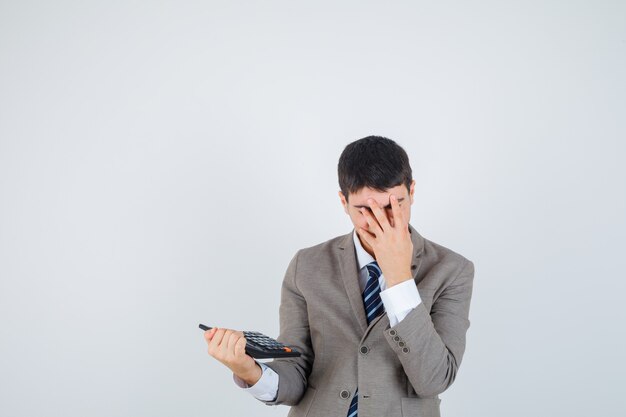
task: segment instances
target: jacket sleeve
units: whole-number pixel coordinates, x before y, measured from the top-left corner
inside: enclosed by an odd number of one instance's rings
[[[301,251],[298,251],[289,263],[281,288],[281,300],[279,309],[280,325],[280,331],[277,340],[284,344],[295,348],[301,353],[301,357],[291,358],[278,358],[264,364],[279,374],[279,380],[277,396],[274,400],[268,401],[259,400],[268,405],[297,405],[301,399],[308,385],[308,377],[311,371],[314,355],[311,343],[306,301],[296,284],[298,257]]]
[[[395,351],[412,386],[420,397],[432,397],[445,391],[455,380],[465,349],[466,333],[470,325],[469,312],[474,273],[474,264],[466,259],[457,276],[441,293],[435,300],[429,313],[424,303],[420,304],[408,314],[406,318],[393,327],[383,330],[390,347]]]

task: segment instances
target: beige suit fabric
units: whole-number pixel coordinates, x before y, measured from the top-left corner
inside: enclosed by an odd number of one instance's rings
[[[455,380],[465,349],[466,333],[470,325],[469,314],[474,272],[474,264],[459,254],[424,238],[409,224],[413,246],[412,271],[422,302],[394,327],[390,327],[388,316],[384,314],[367,324],[358,278],[357,263],[352,231],[317,245],[297,251],[287,268],[281,292],[279,341],[298,349],[303,355],[297,358],[276,359],[266,364],[280,375],[277,397],[274,401],[262,401],[269,405],[283,404],[292,406],[288,415],[292,417],[346,417],[353,394],[358,386],[358,417],[440,417],[440,400],[438,395],[447,389]]]

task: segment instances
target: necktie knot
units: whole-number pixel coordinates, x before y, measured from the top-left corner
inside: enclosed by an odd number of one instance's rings
[[[381,275],[382,275],[382,271],[378,265],[377,261],[373,261],[366,265],[368,272],[369,277],[373,277],[378,280]]]

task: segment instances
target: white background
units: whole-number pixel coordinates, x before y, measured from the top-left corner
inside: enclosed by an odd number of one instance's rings
[[[476,273],[465,356],[455,383],[441,397],[444,417],[623,416],[625,411],[625,270],[626,3],[619,1],[517,1],[278,2],[202,1],[14,1],[0,1],[0,416],[45,416],[286,416],[288,407],[267,407],[236,387],[229,370],[208,356],[198,322],[277,335],[280,285],[289,260],[298,250],[351,231],[352,225],[340,206],[336,169],[340,153],[349,142],[371,134],[387,136],[407,149],[417,183],[411,223],[423,236],[463,254],[475,263]]]

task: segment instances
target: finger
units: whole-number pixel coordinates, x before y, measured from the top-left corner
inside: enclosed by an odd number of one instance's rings
[[[217,358],[219,354],[219,345],[223,337],[225,330],[223,329],[215,328],[214,327],[215,331],[211,339],[208,343],[208,353],[212,356]]]
[[[238,341],[241,337],[236,331],[233,331],[228,340],[227,349],[228,352],[234,355],[235,350],[235,346]]]
[[[234,347],[235,355],[235,356],[240,357],[245,355],[245,349],[247,341],[246,341],[245,337],[240,337]]]
[[[391,205],[394,222],[394,227],[399,226],[397,225],[403,226],[404,222],[403,216],[399,206],[399,203],[396,196],[391,194],[390,199],[390,203]]]
[[[374,242],[375,236],[374,236],[366,230],[362,228],[358,227],[356,230],[359,236],[368,244],[372,247],[374,247]]]
[[[219,349],[222,355],[227,355],[229,352],[228,348],[229,340],[233,333],[233,331],[229,329],[225,331],[225,333],[222,341],[220,345]]]
[[[213,347],[214,349],[218,349],[223,338],[225,333],[226,329],[218,329],[215,333],[210,343],[210,347]]]
[[[389,229],[390,225],[385,212],[383,210],[378,204],[375,200],[370,198],[368,199],[368,203],[375,217],[383,231]]]
[[[372,212],[365,208],[361,208],[360,210],[361,212],[364,216],[369,226],[369,232],[375,236],[376,237],[380,236],[383,232],[375,217],[372,214]]]
[[[207,342],[210,342],[214,335],[217,329],[215,328],[211,328],[211,329],[204,332],[204,337]]]

